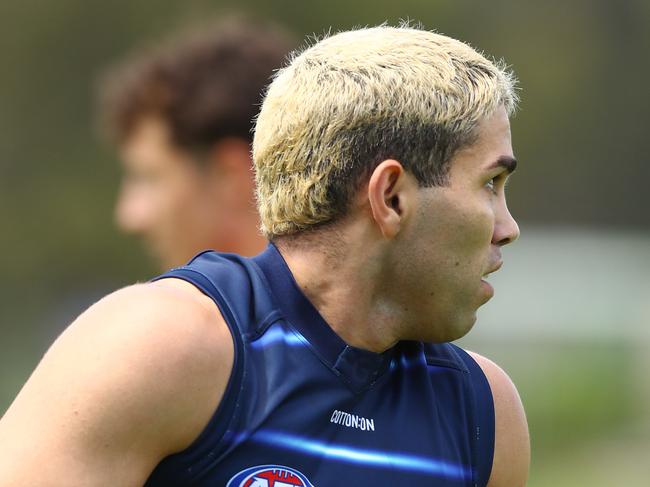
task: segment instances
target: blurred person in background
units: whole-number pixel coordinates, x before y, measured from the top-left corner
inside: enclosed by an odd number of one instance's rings
[[[243,17],[232,17],[173,38],[159,47],[139,52],[105,74],[100,85],[100,119],[106,135],[118,147],[123,166],[123,179],[115,210],[116,223],[123,232],[139,236],[162,269],[182,265],[199,251],[210,249],[253,256],[265,247],[266,241],[258,230],[259,220],[254,201],[254,181],[250,157],[253,120],[274,70],[281,67],[292,45],[290,36],[278,27]]]

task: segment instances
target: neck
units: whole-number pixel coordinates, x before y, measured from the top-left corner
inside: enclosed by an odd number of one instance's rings
[[[404,321],[403,312],[390,300],[390,290],[382,273],[383,246],[381,242],[373,248],[359,234],[346,228],[345,239],[338,233],[334,245],[330,246],[323,243],[299,245],[284,245],[279,242],[278,247],[300,288],[330,326],[348,345],[375,352],[382,352],[393,346],[400,338],[401,325]]]
[[[215,242],[213,248],[217,248],[222,252],[229,252],[250,257],[258,254],[264,250],[269,242],[266,239],[259,231],[259,218],[256,211],[252,208],[247,211],[245,210],[238,212],[236,216],[231,214],[229,219],[231,224],[218,229],[215,236]]]

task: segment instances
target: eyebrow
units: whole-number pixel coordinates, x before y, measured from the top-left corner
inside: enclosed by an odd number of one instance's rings
[[[515,158],[508,156],[501,156],[493,163],[487,169],[494,169],[498,167],[502,167],[506,169],[507,173],[510,174],[514,172],[517,166],[517,161]]]

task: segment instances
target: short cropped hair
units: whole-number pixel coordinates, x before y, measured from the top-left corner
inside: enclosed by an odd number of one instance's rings
[[[258,207],[261,217],[261,229],[268,239],[295,234],[334,222],[345,214],[355,193],[380,162],[389,158],[398,160],[408,172],[414,175],[421,188],[448,184],[449,161],[458,150],[475,140],[477,124],[502,105],[511,115],[517,103],[516,80],[502,62],[492,62],[463,42],[431,32],[408,26],[396,27],[380,26],[341,33],[326,38],[293,57],[289,65],[278,72],[267,93],[257,120],[253,145],[253,157],[256,174]]]
[[[222,19],[216,23],[196,26],[157,47],[138,52],[106,73],[100,81],[100,122],[105,133],[112,142],[122,144],[132,133],[137,124],[146,116],[158,116],[169,125],[172,141],[181,148],[193,150],[209,149],[221,137],[234,136],[252,142],[253,120],[259,109],[264,91],[276,69],[280,68],[295,45],[289,35],[277,26],[241,16]]]

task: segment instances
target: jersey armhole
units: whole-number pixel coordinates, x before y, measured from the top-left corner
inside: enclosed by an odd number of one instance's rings
[[[475,481],[475,486],[487,486],[493,465],[495,438],[495,419],[493,395],[488,380],[479,364],[464,350],[452,344],[453,349],[465,364],[468,370],[473,394],[476,423],[473,437],[474,443],[476,476]]]
[[[168,486],[177,485],[178,476],[194,478],[216,460],[214,447],[206,449],[205,445],[214,445],[224,441],[228,428],[235,413],[242,385],[244,368],[243,363],[244,350],[243,341],[233,312],[222,294],[206,276],[196,270],[185,268],[176,268],[151,280],[153,282],[168,278],[174,278],[183,280],[193,285],[204,294],[213,300],[220,311],[230,331],[234,344],[233,366],[226,388],[219,404],[206,426],[196,439],[184,450],[169,456],[162,460],[156,468],[145,485],[150,486]]]

